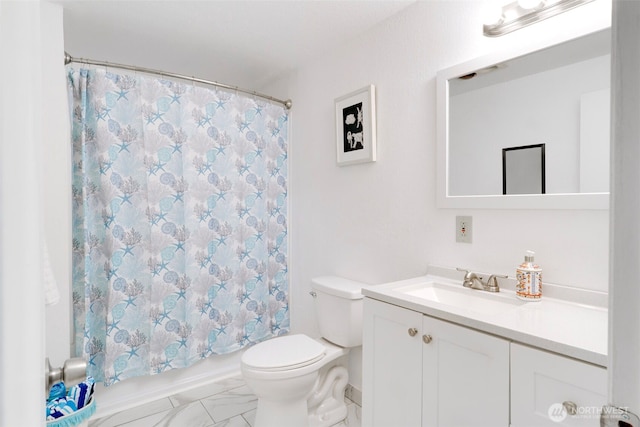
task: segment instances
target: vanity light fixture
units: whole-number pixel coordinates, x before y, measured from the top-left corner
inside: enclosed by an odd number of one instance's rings
[[[494,37],[500,36],[556,15],[566,11],[590,2],[594,0],[518,0],[505,5],[501,9],[501,15],[497,17],[490,23],[483,25],[483,32],[485,36]]]
[[[518,0],[517,2],[520,7],[524,9],[535,9],[544,6],[545,2],[544,0]]]
[[[462,76],[458,77],[458,79],[463,80],[469,80],[481,74],[485,74],[499,69],[507,67],[506,63],[502,63],[483,68]]]

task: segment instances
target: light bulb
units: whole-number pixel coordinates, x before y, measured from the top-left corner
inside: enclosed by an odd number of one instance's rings
[[[500,6],[496,1],[487,2],[484,7],[483,14],[483,23],[486,25],[494,25],[500,23],[504,19],[502,6]]]
[[[533,9],[537,8],[543,4],[545,2],[542,0],[518,0],[518,4],[521,8],[526,9]]]
[[[519,14],[516,8],[507,8],[504,12],[503,17],[506,22],[510,22],[518,18]]]

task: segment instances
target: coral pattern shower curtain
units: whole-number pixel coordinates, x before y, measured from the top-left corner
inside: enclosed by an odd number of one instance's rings
[[[288,115],[285,108],[237,94],[147,76],[117,74],[103,70],[67,69],[72,119],[73,160],[73,300],[76,354],[89,360],[88,373],[108,385],[130,377],[153,374],[186,366],[214,354],[228,353],[289,330],[287,260],[287,138]]]

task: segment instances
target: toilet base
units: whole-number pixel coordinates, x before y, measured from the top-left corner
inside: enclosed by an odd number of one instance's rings
[[[269,372],[254,370],[243,364],[242,368],[243,376],[248,386],[258,397],[258,403],[255,427],[330,427],[346,419],[348,410],[345,401],[345,391],[348,381],[348,372],[347,367],[349,349],[341,348],[323,340],[319,340],[326,348],[325,357],[315,364],[298,369],[295,375],[283,371]]]
[[[335,425],[346,418],[348,410],[345,401],[345,392],[348,381],[348,370],[343,366],[338,365],[330,367],[326,372],[321,372],[313,391],[307,402],[309,422],[309,427],[327,427]]]
[[[260,427],[330,427],[344,420],[347,416],[348,411],[345,401],[345,391],[348,381],[348,372],[346,367],[337,365],[321,371],[310,395],[307,399],[287,399],[283,400],[264,397],[258,399],[255,426]]]

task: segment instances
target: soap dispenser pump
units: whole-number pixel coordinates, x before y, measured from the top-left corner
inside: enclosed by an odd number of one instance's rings
[[[540,301],[542,294],[542,270],[538,265],[534,264],[534,258],[535,252],[528,250],[525,253],[524,261],[516,270],[516,277],[517,281],[516,292],[516,296],[520,299],[528,301]]]

